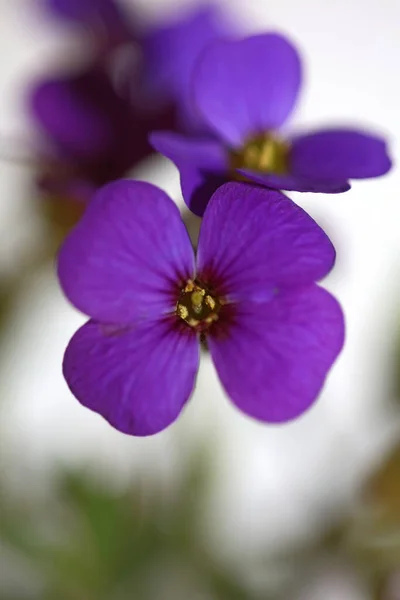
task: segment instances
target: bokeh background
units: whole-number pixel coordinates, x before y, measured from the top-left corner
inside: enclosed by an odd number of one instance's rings
[[[85,319],[63,299],[54,274],[54,254],[61,235],[34,184],[37,167],[37,133],[26,109],[27,87],[57,64],[79,57],[85,49],[82,32],[73,24],[50,19],[35,0],[0,0],[0,553],[0,597],[5,600],[121,600],[134,598],[140,600],[276,600],[400,600],[400,207],[400,177],[396,166],[385,178],[356,182],[348,193],[337,196],[289,194],[327,230],[338,250],[338,262],[325,284],[342,301],[347,321],[347,342],[315,407],[296,422],[277,427],[261,425],[238,413],[225,396],[208,357],[204,357],[195,394],[177,423],[154,438],[134,439],[119,434],[98,416],[82,408],[70,394],[60,372],[63,353],[71,334]],[[395,163],[400,139],[400,4],[394,0],[278,0],[221,0],[220,5],[247,32],[277,30],[289,36],[299,47],[305,64],[306,82],[292,124],[301,127],[330,123],[363,124],[387,136]],[[146,26],[179,18],[196,4],[188,0],[124,0],[126,11],[134,10]],[[182,206],[176,167],[156,154],[138,163],[129,176],[159,184]]]

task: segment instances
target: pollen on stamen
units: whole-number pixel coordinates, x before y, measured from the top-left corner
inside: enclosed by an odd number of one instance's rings
[[[181,319],[186,320],[189,314],[189,312],[187,308],[183,305],[178,303],[177,306],[176,311],[178,315]]]
[[[216,302],[212,296],[208,295],[207,295],[205,299],[205,303],[209,306],[211,310],[215,310],[214,309],[216,306]]]
[[[189,280],[181,291],[176,307],[175,314],[191,327],[201,332],[207,329],[213,323],[218,320],[219,316],[218,314],[221,307],[221,300],[217,297],[204,285],[200,282]]]
[[[273,135],[268,133],[251,137],[240,149],[232,151],[230,157],[231,168],[234,172],[237,169],[247,169],[264,173],[283,174],[288,172],[289,144]]]

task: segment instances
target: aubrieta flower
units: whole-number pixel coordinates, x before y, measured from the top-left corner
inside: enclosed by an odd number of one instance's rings
[[[229,30],[221,13],[208,6],[203,6],[171,22],[145,30],[133,27],[127,17],[113,0],[75,0],[71,2],[64,0],[47,0],[47,8],[64,19],[73,20],[88,30],[95,38],[103,32],[106,39],[112,39],[113,43],[99,43],[105,52],[92,58],[90,63],[68,73],[50,76],[36,83],[30,95],[29,102],[34,121],[47,144],[47,156],[43,157],[39,181],[41,189],[64,200],[88,201],[99,187],[123,176],[139,162],[154,151],[149,142],[149,133],[156,129],[167,130],[194,131],[199,129],[199,121],[189,102],[189,82],[193,65],[209,42]],[[113,60],[117,43],[124,43],[132,55],[121,73],[115,74],[118,66]],[[118,84],[114,79],[119,76]]]
[[[39,178],[39,186],[46,192],[58,197],[85,202],[89,201],[95,190],[105,184],[122,176],[153,151],[148,142],[148,133],[156,124],[163,128],[174,126],[174,111],[168,108],[154,112],[137,112],[129,99],[116,90],[108,73],[97,64],[92,64],[77,72],[46,79],[36,84],[30,95],[29,102],[33,119],[46,143],[47,155],[41,158],[42,166]]]
[[[222,10],[211,5],[205,4],[196,7],[166,22],[162,22],[160,26],[151,28],[142,35],[141,43],[144,65],[144,84],[150,94],[169,100],[177,105],[179,118],[178,126],[181,131],[193,133],[205,132],[209,128],[201,118],[191,100],[191,78],[193,69],[198,59],[209,44],[221,38],[227,39],[233,37],[236,32],[236,27]]]
[[[128,41],[129,42],[135,39],[137,26],[128,17],[118,4],[113,0],[42,0],[48,13],[62,20],[72,22],[84,28],[92,37],[98,47],[101,55],[107,54],[111,50]]]
[[[132,57],[131,64],[133,83],[131,87],[133,94],[132,102],[145,107],[149,104],[176,106],[178,119],[174,128],[182,132],[199,133],[207,130],[205,123],[201,120],[191,101],[191,76],[194,65],[208,44],[220,38],[232,38],[236,28],[221,9],[209,4],[202,4],[166,20],[161,20],[160,24],[146,27],[140,26],[137,18],[133,19],[112,0],[46,0],[48,11],[65,20],[73,21],[87,30],[101,51],[99,56],[105,58],[120,44],[131,43]],[[136,77],[140,73],[140,82]]]
[[[90,320],[75,333],[66,350],[62,370],[72,392],[82,404],[103,416],[112,426],[127,434],[142,436],[154,434],[169,426],[179,415],[192,392],[198,370],[201,339],[205,340],[224,388],[234,404],[246,414],[261,421],[275,423],[287,421],[300,415],[314,402],[335,359],[342,348],[344,332],[343,316],[338,302],[316,283],[331,270],[335,259],[335,251],[328,237],[309,215],[280,192],[246,184],[232,182],[220,187],[210,200],[202,222],[196,259],[186,230],[176,206],[163,191],[147,183],[121,180],[99,190],[81,220],[62,245],[58,261],[58,274],[64,292],[75,307],[90,316]]]
[[[198,215],[202,215],[211,193],[223,181],[245,178],[267,187],[286,190],[333,193],[344,192],[350,188],[349,179],[376,177],[385,174],[391,167],[384,140],[368,133],[344,128],[322,130],[302,135],[283,136],[278,132],[294,108],[302,80],[300,58],[295,48],[283,37],[270,32],[237,41],[216,41],[205,50],[193,70],[192,85],[194,107],[213,133],[213,138],[186,137],[173,133],[155,133],[150,137],[154,147],[174,162],[180,171],[182,191],[188,207]]]

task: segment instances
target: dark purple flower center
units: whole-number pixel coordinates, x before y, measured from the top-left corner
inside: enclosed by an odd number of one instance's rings
[[[218,320],[222,302],[220,298],[215,294],[204,284],[196,280],[189,280],[181,291],[176,306],[176,315],[191,327],[198,331],[202,332],[209,328],[214,322]]]
[[[230,151],[230,163],[232,170],[241,169],[246,169],[264,173],[283,174],[288,172],[288,164],[289,144],[269,133],[258,135],[249,139],[241,149]]]

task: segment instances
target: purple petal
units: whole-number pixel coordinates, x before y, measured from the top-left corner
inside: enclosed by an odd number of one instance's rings
[[[136,110],[129,99],[117,91],[107,73],[94,65],[90,66],[63,78],[49,80],[37,86],[33,91],[31,98],[31,107],[34,119],[47,137],[57,159],[68,163],[67,168],[63,165],[62,171],[54,174],[54,178],[60,177],[64,179],[71,177],[87,180],[97,187],[121,177],[136,163],[152,152],[148,139],[149,132],[156,128],[170,128],[175,120],[174,111],[167,108],[159,112]]]
[[[150,142],[155,149],[173,162],[179,170],[183,197],[189,209],[198,216],[203,216],[205,208],[215,190],[221,185],[228,180],[226,173],[229,167],[227,153],[220,143],[212,139],[190,138],[171,132],[153,132],[150,136]]]
[[[63,290],[70,301],[81,311],[100,321],[119,323],[130,323],[154,318],[173,311],[181,284],[194,275],[194,256],[189,237],[176,206],[163,191],[147,183],[122,180],[107,185],[96,194],[83,217],[64,243],[60,251],[58,262],[58,273]]]
[[[97,29],[100,36],[107,34],[114,41],[123,41],[131,38],[131,26],[129,22],[118,5],[114,0],[44,0],[47,10],[57,17],[63,19],[77,23],[87,28],[92,32]]]
[[[90,90],[94,84],[91,73],[86,72],[81,75],[45,81],[37,86],[33,91],[30,99],[32,111],[35,119],[44,131],[63,154],[72,155],[81,159],[90,158],[93,153],[97,155],[105,150],[110,143],[112,132],[108,121],[96,104],[88,101],[87,94],[84,90]]]
[[[94,23],[98,14],[115,15],[117,12],[117,7],[113,0],[45,0],[45,3],[49,11],[60,17],[84,23]]]
[[[66,351],[63,366],[64,375],[72,392],[83,405],[103,416],[113,427],[129,435],[144,436],[154,434],[164,429],[176,420],[193,390],[199,361],[199,345],[196,337],[190,328],[180,329],[174,328],[170,321],[159,321],[148,324],[143,324],[124,330],[89,321],[74,335]]]
[[[329,293],[315,285],[300,289],[281,290],[270,303],[255,304],[250,302],[240,304],[236,309],[235,319],[227,334],[217,337],[209,336],[208,345],[221,381],[231,399],[238,408],[254,418],[271,423],[283,422],[296,418],[309,408],[316,399],[324,383],[327,373],[342,348],[344,337],[344,322],[340,305]]]
[[[391,162],[388,156],[385,141],[378,137],[357,131],[341,129],[343,130],[326,130],[294,138],[291,154],[291,169],[294,174],[302,178],[336,180],[344,179],[376,177],[385,174],[391,167]]]
[[[258,184],[270,188],[291,191],[307,192],[326,193],[341,193],[350,190],[350,185],[346,179],[326,180],[323,181],[316,179],[304,177],[293,174],[281,175],[277,175],[270,173],[265,174],[254,171],[243,169],[238,169],[237,172]]]
[[[199,56],[210,42],[222,36],[230,35],[232,30],[219,10],[212,6],[199,6],[178,19],[167,23],[163,23],[162,27],[152,30],[143,40],[143,50],[146,67],[147,86],[152,93],[178,103],[182,120],[185,130],[195,131],[204,127],[197,111],[192,102],[190,85],[193,68]]]
[[[213,284],[220,292],[232,299],[244,298],[263,301],[273,295],[276,288],[289,285],[303,285],[319,280],[331,270],[335,259],[335,251],[327,235],[307,213],[282,193],[243,183],[230,182],[220,187],[213,196],[205,212],[201,228],[198,249],[198,265],[199,277]]]
[[[219,187],[229,180],[226,176],[201,171],[186,165],[180,168],[180,178],[183,197],[189,209],[198,216],[202,217],[207,206],[212,196]]]
[[[228,157],[227,153],[221,144],[217,141],[212,139],[196,138],[191,138],[172,132],[163,132],[159,131],[151,134],[149,138],[152,145],[156,150],[168,158],[180,169],[181,165],[189,165],[201,169],[217,173],[224,172],[228,167]]]
[[[203,118],[217,134],[233,147],[240,147],[249,136],[271,130],[281,126],[292,110],[296,101],[301,81],[301,66],[297,50],[283,37],[276,34],[262,34],[234,42],[222,41],[215,42],[204,52],[193,72],[194,99]]]

